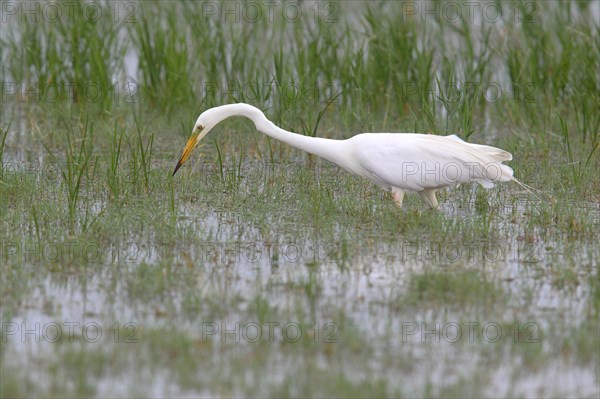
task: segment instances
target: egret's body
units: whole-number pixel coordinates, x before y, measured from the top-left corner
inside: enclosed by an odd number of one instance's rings
[[[401,207],[405,193],[418,193],[425,203],[434,208],[438,208],[435,192],[440,189],[454,186],[458,184],[476,182],[487,188],[493,187],[495,182],[509,181],[514,180],[512,169],[501,162],[512,160],[512,155],[504,150],[489,146],[466,143],[454,135],[447,136],[407,133],[363,133],[345,140],[337,140],[305,136],[281,129],[266,118],[262,111],[248,104],[240,103],[212,108],[202,113],[198,118],[192,134],[175,169],[174,174],[187,159],[200,140],[218,123],[231,116],[241,116],[249,118],[260,132],[295,147],[330,161],[356,175],[369,179],[386,191],[391,191],[394,201]]]

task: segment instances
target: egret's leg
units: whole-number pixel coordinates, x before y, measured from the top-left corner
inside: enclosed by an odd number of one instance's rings
[[[399,208],[402,208],[404,195],[405,193],[401,190],[394,187],[392,189],[392,196],[394,201]]]
[[[433,209],[440,209],[439,205],[436,198],[434,189],[430,189],[419,192],[419,194],[422,200]]]

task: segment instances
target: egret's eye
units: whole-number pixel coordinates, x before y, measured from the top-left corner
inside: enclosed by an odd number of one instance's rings
[[[199,125],[197,125],[196,128],[196,130],[202,131],[204,128],[203,126]]]

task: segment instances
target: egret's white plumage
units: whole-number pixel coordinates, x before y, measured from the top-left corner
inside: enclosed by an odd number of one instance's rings
[[[232,116],[242,116],[251,119],[258,130],[273,138],[330,161],[359,176],[369,179],[386,191],[391,191],[394,200],[400,207],[405,193],[418,193],[425,203],[434,208],[439,208],[435,195],[436,190],[464,183],[476,182],[487,188],[493,187],[495,182],[516,181],[511,168],[501,162],[512,160],[512,156],[509,152],[490,146],[467,143],[454,135],[443,136],[409,133],[363,133],[345,140],[337,140],[306,136],[283,130],[268,120],[259,108],[243,103],[215,107],[205,111],[198,118],[191,136],[173,173],[186,161],[191,152],[205,135],[222,120]]]

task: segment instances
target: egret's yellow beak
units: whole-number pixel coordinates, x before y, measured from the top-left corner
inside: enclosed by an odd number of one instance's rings
[[[191,153],[198,143],[199,142],[197,139],[199,135],[199,132],[194,132],[189,139],[173,172],[173,177],[183,163],[185,163]]]

